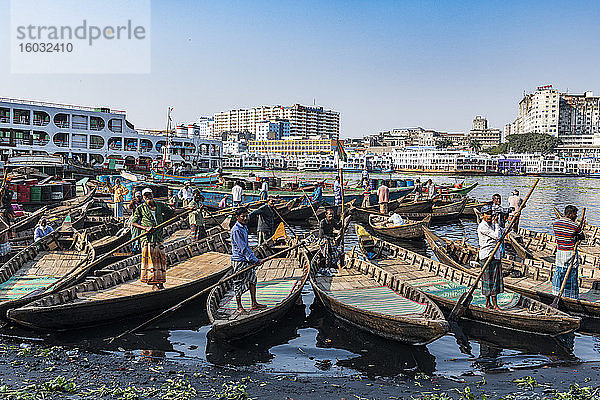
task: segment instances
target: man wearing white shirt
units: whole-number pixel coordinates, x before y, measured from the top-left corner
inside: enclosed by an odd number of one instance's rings
[[[482,267],[491,255],[492,258],[482,276],[481,282],[482,292],[486,299],[486,307],[491,309],[500,310],[497,301],[497,295],[503,292],[503,280],[501,264],[501,257],[502,253],[499,247],[492,256],[492,251],[502,236],[502,229],[498,223],[498,216],[494,217],[491,205],[486,205],[481,208],[482,218],[477,230],[479,242],[479,261]]]
[[[243,196],[243,189],[239,181],[237,181],[235,185],[232,189],[232,197],[233,205],[234,207],[238,207],[241,205]]]
[[[191,187],[191,183],[187,180],[184,184],[184,188],[180,189],[178,193],[179,198],[182,202],[183,203],[183,207],[186,207],[193,198],[193,190]]]

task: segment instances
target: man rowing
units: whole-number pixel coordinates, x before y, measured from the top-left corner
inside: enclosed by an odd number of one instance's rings
[[[500,248],[492,255],[492,251],[502,236],[502,229],[498,221],[500,215],[494,213],[491,205],[485,205],[481,208],[482,218],[477,230],[479,243],[479,262],[482,268],[489,257],[492,257],[482,276],[481,282],[482,292],[485,297],[485,303],[486,307],[491,309],[500,310],[497,301],[497,295],[503,292],[503,280],[501,262],[502,252]]]
[[[575,249],[577,241],[586,239],[583,233],[582,233],[584,222],[576,223],[578,208],[572,205],[565,206],[564,216],[553,223],[553,229],[555,234],[557,246],[555,265],[555,269],[552,280],[552,294],[558,295],[569,265],[573,263],[572,268],[566,281],[563,296],[575,299],[579,299],[578,280],[579,256]]]

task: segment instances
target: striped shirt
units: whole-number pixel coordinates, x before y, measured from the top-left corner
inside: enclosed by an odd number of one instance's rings
[[[553,223],[553,227],[556,238],[557,245],[557,249],[564,251],[569,251],[573,250],[579,234],[581,233],[582,229],[579,225],[579,223],[573,221],[565,217],[562,217]]]

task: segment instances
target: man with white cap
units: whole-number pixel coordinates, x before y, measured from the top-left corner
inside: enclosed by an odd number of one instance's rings
[[[183,188],[179,190],[178,195],[179,199],[182,201],[183,207],[187,207],[190,201],[192,201],[193,197],[193,190],[191,187],[191,183],[190,181],[186,181]]]
[[[169,219],[175,212],[165,203],[154,200],[152,190],[147,188],[142,191],[144,203],[135,210],[132,220],[132,226],[139,229],[143,232],[152,232],[140,239],[142,249],[141,270],[140,278],[142,282],[152,286],[152,290],[158,290],[163,289],[166,281],[166,256],[163,243],[163,228],[154,230],[155,227]]]
[[[514,191],[513,189],[512,195],[508,198],[508,202],[509,206],[511,209],[511,215],[515,215],[514,214],[519,208],[523,202],[523,199],[519,196],[519,192],[516,188]],[[518,216],[514,223],[513,228],[513,229],[516,233],[518,229],[519,220],[519,217]]]

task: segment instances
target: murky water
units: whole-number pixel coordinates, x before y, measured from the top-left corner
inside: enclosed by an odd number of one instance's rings
[[[99,351],[130,352],[143,357],[166,357],[197,364],[210,364],[233,368],[284,373],[385,376],[422,373],[448,376],[470,371],[478,373],[600,360],[600,342],[596,336],[578,333],[554,339],[509,331],[476,323],[452,323],[450,334],[426,346],[406,346],[365,333],[336,319],[326,312],[314,298],[309,284],[303,290],[303,305],[299,306],[278,324],[257,336],[234,344],[217,341],[209,333],[209,326],[202,303],[193,304],[154,328],[137,335],[110,344],[102,339],[118,333],[124,328],[124,324],[94,330],[37,336],[50,344],[66,344]],[[581,178],[541,178],[538,187],[531,198],[522,218],[522,226],[547,232],[554,217],[552,207],[563,209],[568,203],[587,208],[588,222],[600,224],[600,180]],[[518,188],[524,197],[535,177],[477,177],[467,179],[467,183],[478,182],[479,186],[469,195],[479,199],[489,199],[493,193],[500,193],[505,201],[514,188]],[[432,227],[436,233],[455,239],[465,238],[474,244],[476,239],[476,222],[466,219]],[[433,256],[424,242],[410,244],[411,250]],[[16,328],[2,332],[7,335],[32,337],[31,333]],[[346,241],[347,247],[357,244],[353,229],[349,229]],[[453,183],[464,178],[435,177],[437,183]],[[295,230],[302,232],[309,228],[296,226]]]

